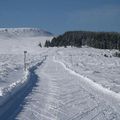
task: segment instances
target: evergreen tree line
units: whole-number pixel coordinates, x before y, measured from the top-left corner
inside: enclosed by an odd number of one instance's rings
[[[112,32],[94,32],[78,31],[70,31],[72,32],[67,32],[62,35],[53,38],[52,41],[48,41],[48,39],[45,44],[45,47],[55,47],[53,46],[59,47],[64,46],[64,47],[68,46],[81,47],[82,45],[86,45],[91,47],[103,49],[119,49],[120,51],[120,33]]]

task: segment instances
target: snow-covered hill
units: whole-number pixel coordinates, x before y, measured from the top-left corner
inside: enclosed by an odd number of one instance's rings
[[[53,36],[53,34],[49,32],[42,30],[38,28],[0,28],[0,37],[6,37],[10,38],[21,37],[29,37],[44,36]]]
[[[46,40],[51,40],[53,36],[52,33],[36,28],[0,28],[0,53],[21,53],[25,50],[26,50],[30,53],[33,52],[31,53],[35,52],[35,53],[40,51],[40,46],[39,48],[38,44],[41,43],[43,47]]]

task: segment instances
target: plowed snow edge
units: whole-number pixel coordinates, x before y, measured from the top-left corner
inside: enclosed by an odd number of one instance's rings
[[[46,55],[45,58],[39,63],[38,63],[34,66],[30,68],[29,67],[28,73],[26,77],[26,78],[25,82],[14,91],[12,91],[12,93],[8,96],[7,97],[2,105],[0,105],[0,120],[14,120],[17,115],[22,109],[22,105],[26,104],[24,103],[23,103],[26,96],[32,91],[33,87],[35,87],[38,79],[38,77],[35,72],[35,71],[39,65],[40,66],[46,59]]]
[[[115,111],[119,113],[120,111],[120,103],[119,105],[120,101],[120,95],[119,93],[115,93],[115,92],[103,87],[103,86],[99,84],[94,82],[94,81],[90,79],[85,76],[81,75],[73,70],[72,70],[62,62],[61,61],[56,59],[54,55],[53,60],[53,61],[58,63],[61,64],[64,68],[66,70],[71,74],[72,74],[80,78],[80,84],[81,84],[91,93],[95,94],[96,97],[104,99],[105,101],[113,107]]]

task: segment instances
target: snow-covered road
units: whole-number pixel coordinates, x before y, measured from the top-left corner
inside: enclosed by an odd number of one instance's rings
[[[69,49],[53,48],[52,49],[48,48],[49,49],[41,49],[41,54],[30,54],[27,56],[29,60],[29,70],[28,79],[23,81],[24,85],[18,84],[21,87],[15,86],[15,89],[7,92],[8,98],[0,107],[0,120],[120,120],[120,95],[116,92],[103,86],[99,82],[97,78],[95,82],[91,77],[84,75],[85,71],[79,66],[75,66],[78,61],[81,63],[84,61],[77,60],[75,61],[69,62],[75,58],[72,59],[69,55],[71,53]],[[14,72],[14,68],[16,68],[16,65],[19,67],[19,65],[22,66],[21,61],[22,60],[19,56],[20,60],[18,65],[17,60],[12,62],[12,58],[6,62],[8,66],[15,66],[15,67],[10,67]],[[10,86],[13,80],[13,85],[19,76],[21,78],[23,77],[19,74],[17,74],[22,68],[17,70],[15,76],[17,77],[13,77],[14,75],[10,75],[15,79],[10,79],[10,85],[6,81],[5,86]],[[110,58],[109,64],[116,62],[119,63],[119,60],[114,58]],[[101,66],[98,65],[94,68],[88,68],[91,70],[99,69]],[[103,60],[102,56],[100,61],[94,63],[97,64]],[[90,55],[86,55],[86,57],[82,60],[86,59]],[[77,72],[76,68],[78,68],[81,70]],[[78,53],[76,53],[76,57],[79,57]],[[89,66],[87,62],[85,68]],[[14,93],[11,97],[9,93]],[[94,55],[92,60],[92,57],[90,61],[94,60]],[[6,71],[8,67],[4,67]],[[9,72],[8,72],[7,76],[10,76]],[[1,101],[3,96],[2,95],[0,99]],[[10,63],[16,63],[13,65]],[[9,58],[8,56],[4,58]],[[18,89],[20,91],[15,91]],[[73,63],[73,66],[70,64]]]
[[[84,85],[83,79],[79,77],[72,74],[67,70],[60,64],[54,60],[52,55],[49,55],[44,63],[36,70],[36,74],[38,75],[39,79],[36,85],[30,94],[24,100],[26,104],[24,104],[23,108],[14,119],[19,120],[71,120],[119,120],[120,118],[120,114],[119,116],[120,111],[115,110],[115,106],[108,101],[107,96],[105,97],[101,95],[104,95],[93,89],[89,89],[90,87],[88,83],[88,87],[85,83]],[[13,120],[13,118],[10,119]]]
[[[20,112],[22,108],[22,104],[26,104],[24,102],[24,98],[28,95],[35,86],[38,79],[37,80],[38,76],[35,73],[35,71],[37,68],[39,66],[45,61],[46,57],[46,55],[42,56],[40,56],[40,59],[38,55],[39,61],[39,62],[34,61],[33,65],[28,68],[28,70],[24,71],[23,71],[25,75],[21,77],[25,78],[23,79],[22,79],[16,82],[13,82],[14,83],[9,85],[11,86],[7,86],[0,92],[2,93],[0,97],[0,120],[10,120],[12,116],[12,120],[14,119],[16,115]],[[18,79],[17,77],[13,79],[15,80],[14,81],[16,80],[14,79]],[[14,77],[14,74],[13,75]]]

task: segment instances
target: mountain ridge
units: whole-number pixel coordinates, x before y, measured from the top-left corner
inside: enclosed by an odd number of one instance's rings
[[[23,37],[30,37],[45,36],[53,36],[53,34],[49,32],[42,29],[36,28],[0,28],[0,37],[7,37],[11,38],[12,37],[20,37],[18,36]]]

